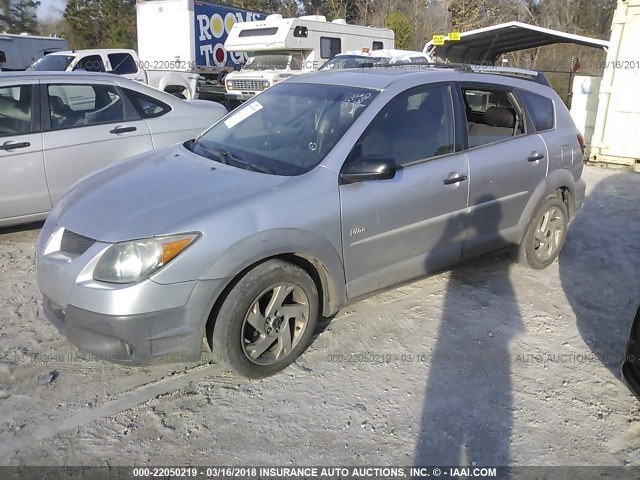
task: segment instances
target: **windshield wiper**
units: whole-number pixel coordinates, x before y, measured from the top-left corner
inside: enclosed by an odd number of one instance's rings
[[[228,165],[227,158],[220,152],[214,151],[209,149],[202,146],[202,144],[194,140],[188,148],[194,153],[196,148],[200,149],[204,154],[204,156],[212,160]]]
[[[233,155],[230,151],[226,150],[218,149],[216,147],[216,151],[220,152],[224,157],[233,161],[233,162],[243,166],[250,170],[262,173],[269,174],[274,174],[273,170],[269,168],[256,165]]]
[[[246,169],[267,174],[274,174],[273,170],[266,167],[258,166],[233,155],[230,151],[218,148],[215,148],[211,150],[206,148],[198,142],[197,145],[207,156],[224,164],[229,165],[229,159],[234,163],[238,164]]]

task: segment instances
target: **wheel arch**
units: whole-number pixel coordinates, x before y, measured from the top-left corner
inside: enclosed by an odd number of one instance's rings
[[[549,173],[543,182],[540,183],[531,196],[520,218],[518,225],[519,236],[521,241],[527,230],[530,221],[538,209],[550,195],[556,195],[565,203],[570,220],[575,213],[575,180],[569,171],[565,170],[557,170]]]
[[[227,296],[240,279],[257,266],[272,259],[280,259],[298,266],[307,272],[316,285],[319,295],[320,313],[324,316],[330,316],[346,303],[346,287],[342,262],[336,251],[327,240],[311,232],[292,230],[275,232],[264,232],[245,239],[220,256],[209,269],[207,276],[211,278],[227,278],[228,281],[215,300],[206,320],[205,330],[206,338],[210,348],[213,329],[220,309]],[[282,246],[265,249],[265,244],[272,244],[277,241]],[[258,252],[262,251],[262,255],[247,256],[247,252]],[[230,269],[231,264],[236,266]]]

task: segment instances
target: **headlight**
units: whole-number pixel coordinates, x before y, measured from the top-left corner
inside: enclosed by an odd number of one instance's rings
[[[268,89],[270,86],[270,82],[267,80],[263,80],[262,82],[262,86],[263,90]]]
[[[94,270],[93,279],[100,281],[114,283],[132,283],[143,279],[151,275],[169,263],[181,253],[198,238],[199,234],[195,233],[150,238],[118,243],[109,247],[99,260]]]
[[[227,88],[229,89],[233,89],[233,82],[229,81],[228,83],[227,81]]]

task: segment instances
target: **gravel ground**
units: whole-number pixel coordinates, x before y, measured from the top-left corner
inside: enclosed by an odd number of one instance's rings
[[[560,260],[542,272],[514,265],[504,256],[489,255],[448,272],[386,292],[341,310],[335,318],[325,322],[309,350],[285,372],[262,381],[247,381],[226,372],[207,355],[200,364],[128,368],[85,357],[44,320],[33,264],[38,226],[0,230],[0,465],[217,465],[437,465],[640,465],[640,404],[620,381],[619,366],[631,320],[640,300],[640,207],[640,175],[586,167],[589,198],[572,224]],[[56,370],[57,376],[44,386],[47,373]]]

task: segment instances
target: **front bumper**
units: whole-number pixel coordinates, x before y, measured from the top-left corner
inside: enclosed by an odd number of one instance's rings
[[[44,295],[43,302],[45,316],[73,344],[89,354],[118,363],[141,365],[156,362],[191,362],[199,360],[200,352],[194,350],[188,345],[180,345],[185,336],[163,336],[172,329],[166,327],[175,322],[182,323],[183,309],[173,309],[160,312],[132,315],[106,315],[93,312],[69,305],[64,310]],[[164,325],[166,330],[154,332],[158,325]]]
[[[118,363],[140,365],[155,363],[191,362],[200,360],[206,322],[213,303],[224,286],[224,279],[161,284],[150,278],[134,284],[110,284],[93,280],[92,275],[93,267],[109,244],[96,242],[80,255],[70,255],[60,251],[52,252],[45,250],[55,229],[48,220],[42,231],[37,256],[37,281],[42,294],[45,317],[72,343],[89,354]]]

